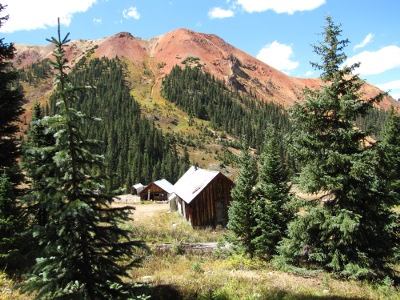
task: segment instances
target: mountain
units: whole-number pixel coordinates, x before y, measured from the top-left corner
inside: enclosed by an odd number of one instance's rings
[[[72,66],[83,57],[102,57],[113,58],[117,56],[130,64],[130,79],[132,87],[138,89],[134,93],[137,98],[151,98],[159,91],[162,78],[169,73],[174,65],[195,65],[219,79],[224,81],[226,85],[233,89],[246,93],[250,93],[265,102],[273,102],[288,107],[302,100],[302,90],[306,87],[314,89],[319,87],[320,79],[308,79],[291,77],[279,71],[229,44],[216,35],[201,33],[185,29],[178,29],[171,32],[149,39],[134,38],[130,33],[122,32],[112,36],[96,40],[76,40],[70,42],[66,55]],[[27,67],[33,63],[52,58],[52,46],[31,46],[15,44],[16,54],[14,63],[17,68]],[[364,87],[366,98],[376,95],[380,90],[367,82]],[[379,106],[386,109],[393,105],[398,107],[398,103],[388,95]],[[28,93],[28,101],[44,95],[47,89],[42,87],[42,94],[38,95],[37,90],[33,96]],[[51,89],[51,84],[46,86]]]
[[[270,122],[274,123],[283,135],[290,131],[290,123],[284,110],[302,99],[302,91],[305,87],[317,89],[321,83],[319,79],[305,79],[290,77],[227,43],[216,35],[200,33],[185,29],[180,29],[149,39],[136,38],[125,32],[97,40],[71,40],[65,50],[65,55],[72,67],[76,66],[70,78],[80,79],[78,85],[96,85],[99,95],[93,89],[79,105],[83,112],[103,119],[101,127],[87,127],[88,137],[102,140],[107,164],[110,168],[107,174],[113,180],[108,185],[113,188],[128,187],[138,182],[146,183],[165,177],[172,182],[185,164],[196,164],[204,168],[217,170],[232,178],[236,175],[236,157],[240,152],[240,140],[244,139],[256,152],[262,150],[265,127]],[[53,77],[49,65],[44,61],[53,59],[53,46],[32,46],[15,44],[16,53],[13,63],[16,68],[21,70],[20,74],[26,100],[26,111],[21,129],[25,130],[29,123],[32,103],[39,101],[47,111],[55,110],[55,103],[49,100],[54,88]],[[375,110],[368,120],[359,120],[361,126],[379,132],[385,113]],[[372,97],[381,91],[366,82],[364,89],[366,97]],[[399,104],[392,98],[387,96],[379,106],[384,109]]]

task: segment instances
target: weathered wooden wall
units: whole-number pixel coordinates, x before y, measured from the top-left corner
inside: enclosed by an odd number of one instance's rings
[[[218,225],[226,226],[228,218],[228,207],[231,200],[230,192],[233,186],[233,182],[221,173],[219,173],[199,194],[190,204],[185,205],[186,218],[191,221],[192,226],[197,227],[203,227],[210,226],[215,227]],[[224,220],[217,220],[216,202],[221,201],[221,206],[222,205]]]
[[[141,201],[142,200],[148,200],[148,193],[150,189],[151,200],[167,200],[168,198],[168,193],[164,190],[160,188],[160,187],[153,183],[151,183],[145,189],[144,188],[140,194]],[[156,196],[153,194],[157,194],[161,193],[164,195],[162,196]]]

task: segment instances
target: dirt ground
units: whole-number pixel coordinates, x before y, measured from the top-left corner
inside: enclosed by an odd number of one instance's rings
[[[151,217],[159,212],[163,212],[168,213],[170,207],[168,202],[162,203],[155,202],[151,201],[147,201],[143,203],[141,203],[139,198],[140,197],[128,194],[126,195],[119,195],[113,204],[115,207],[127,205],[135,207],[134,214],[133,212],[133,217],[135,221],[143,221]]]

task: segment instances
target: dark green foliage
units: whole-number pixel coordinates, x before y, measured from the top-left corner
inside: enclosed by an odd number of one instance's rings
[[[336,26],[328,15],[324,35],[324,41],[314,47],[314,51],[322,57],[322,63],[313,63],[314,67],[322,72],[323,85],[321,91],[305,90],[305,103],[295,105],[291,112],[294,129],[292,137],[292,152],[301,168],[298,180],[304,191],[311,193],[325,192],[315,205],[310,205],[289,226],[288,238],[284,240],[280,247],[281,256],[292,265],[324,268],[340,276],[351,278],[359,278],[371,276],[379,276],[393,260],[396,249],[396,216],[391,210],[393,203],[393,195],[379,167],[380,154],[376,147],[364,142],[368,134],[354,125],[356,118],[363,116],[378,102],[382,99],[382,95],[363,101],[360,89],[363,82],[357,75],[351,74],[359,65],[341,66],[347,58],[343,51],[348,41],[339,39],[341,32],[340,26]]]
[[[51,65],[49,59],[45,59],[42,61],[36,62],[29,66],[30,67],[23,68],[18,71],[19,77],[20,80],[28,83],[32,85],[36,86],[44,79],[48,77],[51,73]],[[17,63],[18,65],[18,60]]]
[[[17,84],[17,73],[12,68],[10,61],[14,56],[15,49],[12,43],[10,44],[5,43],[3,38],[0,39],[0,173],[5,169],[13,169],[12,174],[10,173],[12,183],[18,181],[17,177],[16,163],[16,159],[19,155],[18,150],[18,140],[16,135],[19,130],[18,124],[19,122],[19,117],[23,112],[22,106],[23,102],[23,95],[21,90]],[[8,15],[4,17],[0,17],[0,27],[8,19]],[[4,6],[0,4],[0,12],[4,11]]]
[[[255,195],[254,207],[253,207],[256,224],[253,228],[254,237],[252,241],[256,253],[261,256],[270,257],[276,253],[276,248],[278,244],[286,234],[287,225],[293,218],[293,213],[290,207],[290,203],[291,199],[290,195],[289,174],[287,169],[283,163],[281,157],[277,142],[276,133],[272,125],[267,127],[265,138],[265,143],[263,151],[261,155],[261,166],[259,172],[257,189]]]
[[[13,44],[4,43],[4,39],[0,39],[0,177],[0,268],[11,271],[20,266],[21,258],[20,245],[19,243],[20,239],[19,235],[23,230],[24,221],[22,217],[22,209],[17,201],[17,196],[19,191],[16,187],[20,182],[22,177],[16,161],[19,155],[18,140],[17,134],[19,130],[19,117],[22,113],[23,94],[17,83],[17,73],[12,69],[12,65],[9,61],[14,58],[14,48]],[[0,28],[7,19],[8,21],[8,16],[0,17]],[[0,13],[4,10],[4,6],[0,3]]]
[[[54,163],[53,158],[56,153],[56,149],[54,149],[55,139],[52,131],[47,128],[42,120],[44,115],[39,103],[35,103],[33,107],[30,127],[26,133],[26,139],[22,145],[22,152],[21,163],[26,175],[26,181],[29,185],[29,189],[22,199],[25,207],[31,219],[31,227],[36,225],[45,226],[48,219],[48,214],[46,210],[45,200],[36,194],[47,195],[44,192],[48,186],[48,178],[56,176],[58,168]],[[31,248],[36,251],[35,247]]]
[[[88,115],[101,117],[102,123],[83,123],[83,133],[87,138],[99,140],[103,143],[96,153],[105,155],[105,173],[108,177],[106,184],[108,190],[124,187],[128,188],[137,182],[148,183],[157,179],[165,178],[171,182],[175,182],[181,174],[178,166],[183,163],[174,146],[174,141],[162,135],[152,122],[140,114],[140,106],[132,96],[126,82],[124,64],[118,59],[97,58],[89,61],[80,61],[70,75],[71,81],[75,86],[91,85],[96,87],[82,94],[76,104],[76,109]],[[52,97],[51,102],[52,112],[57,112],[56,99]]]
[[[24,229],[23,218],[22,219],[21,209],[17,206],[15,193],[10,179],[4,170],[0,178],[0,269],[5,270],[8,272],[13,272],[18,268],[22,267],[23,262],[21,233]]]
[[[399,205],[400,197],[400,131],[400,115],[396,112],[393,109],[388,116],[388,120],[383,130],[382,135],[382,140],[378,145],[382,159],[380,163],[382,173],[388,178],[392,191],[397,194],[394,196],[396,197]]]
[[[254,200],[254,190],[257,180],[257,167],[255,159],[251,157],[247,146],[244,146],[242,153],[239,159],[239,172],[235,181],[235,185],[231,192],[232,200],[229,207],[228,214],[229,219],[227,227],[234,232],[240,243],[244,248],[246,252],[252,256],[254,253],[254,246],[252,242],[253,238],[253,228],[255,225],[255,217],[253,213]]]
[[[266,124],[271,123],[281,130],[282,135],[290,131],[290,127],[287,114],[282,107],[272,103],[265,103],[248,95],[246,96],[228,90],[222,81],[217,80],[209,74],[204,72],[199,68],[192,68],[187,66],[183,69],[176,65],[164,79],[162,89],[163,94],[169,101],[173,102],[191,116],[210,121],[212,128],[226,132],[235,136],[239,139],[245,139],[247,144],[261,151],[263,145],[265,128]],[[280,139],[278,143],[283,143]]]
[[[385,125],[387,121],[388,116],[388,112],[385,110],[381,110],[374,108],[369,110],[368,111],[364,116],[357,117],[355,121],[356,126],[357,126],[363,131],[367,133],[373,137],[379,139],[381,138],[382,130]]]
[[[26,283],[25,290],[33,292],[38,299],[127,299],[129,290],[121,277],[127,276],[127,270],[134,259],[133,247],[136,243],[130,240],[129,232],[120,228],[121,223],[129,220],[130,207],[110,208],[113,195],[104,192],[104,177],[101,173],[104,158],[91,150],[98,144],[94,141],[87,138],[80,127],[84,124],[99,121],[77,110],[76,105],[85,90],[73,86],[66,72],[66,60],[64,56],[64,47],[69,41],[67,35],[62,41],[59,34],[57,39],[48,40],[55,45],[54,55],[56,59],[52,64],[56,72],[58,114],[36,121],[38,125],[43,126],[46,133],[52,133],[54,137],[54,144],[43,147],[43,139],[36,147],[32,147],[31,153],[41,153],[45,156],[51,154],[50,166],[43,170],[43,174],[32,173],[41,188],[33,188],[31,198],[40,203],[40,208],[46,212],[46,222],[34,224],[33,233],[40,243],[41,252]],[[93,168],[100,172],[92,173]]]

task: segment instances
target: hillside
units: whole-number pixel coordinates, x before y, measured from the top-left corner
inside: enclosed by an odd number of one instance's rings
[[[229,44],[216,35],[201,33],[185,29],[179,29],[150,39],[143,39],[134,37],[129,33],[124,32],[98,40],[76,40],[69,43],[70,47],[66,51],[66,55],[72,66],[82,57],[89,54],[93,57],[121,58],[131,63],[133,67],[132,83],[141,85],[152,84],[147,94],[137,95],[143,97],[152,96],[159,90],[161,79],[170,72],[174,65],[181,65],[187,62],[193,62],[203,70],[223,81],[230,87],[245,93],[251,93],[259,99],[268,102],[273,102],[288,107],[297,101],[301,101],[303,87],[316,88],[320,85],[319,79],[308,79],[291,77],[279,71]],[[52,46],[37,46],[15,45],[17,52],[14,60],[16,67],[22,68],[52,56]],[[366,84],[364,89],[367,98],[376,94],[380,91],[370,84]],[[398,105],[392,97],[387,97],[380,105],[386,109],[392,105]]]
[[[65,54],[72,68],[84,65],[89,66],[93,60],[118,58],[124,67],[124,76],[122,80],[140,106],[140,114],[151,122],[166,135],[171,134],[165,145],[175,144],[178,155],[182,157],[188,153],[190,162],[206,168],[222,171],[231,178],[235,177],[235,157],[238,153],[238,140],[244,136],[253,148],[260,149],[263,141],[264,126],[271,120],[286,132],[288,125],[282,108],[287,108],[297,101],[301,101],[302,91],[305,87],[318,88],[319,79],[303,79],[290,77],[236,48],[215,35],[205,34],[183,29],[179,29],[150,39],[137,38],[128,33],[119,33],[113,36],[97,40],[76,40],[70,42]],[[31,74],[24,80],[23,87],[25,92],[26,104],[25,126],[29,122],[32,102],[38,101],[43,105],[47,104],[53,88],[53,78],[45,61],[52,58],[52,46],[40,46],[15,45],[16,51],[14,66]],[[149,182],[156,174],[151,173],[138,175],[133,169],[127,170],[126,165],[131,165],[134,155],[125,155],[119,150],[118,157],[112,154],[112,143],[106,143],[111,157],[116,161],[110,165],[119,165],[115,169],[124,170],[116,182],[128,186],[139,180]],[[115,107],[132,101],[126,97],[117,101],[113,97],[115,82],[105,81],[97,88],[108,93],[100,95],[100,99]],[[194,72],[195,82],[188,83],[183,82],[188,75],[176,73],[171,79],[170,73],[177,68],[189,67],[203,72]],[[102,115],[107,109],[89,112],[114,124],[127,123],[128,119],[123,120],[125,113],[111,119],[109,115]],[[208,110],[207,117],[195,109],[188,108],[190,101],[203,102],[201,110]],[[371,97],[380,91],[375,87],[366,83],[365,87],[366,97]],[[385,109],[398,104],[393,98],[386,97],[380,106]],[[94,78],[91,72],[99,72],[94,69],[80,78],[92,78],[92,83],[81,82],[80,84],[98,84],[100,77]],[[127,129],[123,134],[116,129],[109,140],[121,140],[117,137],[129,133],[132,137],[136,134]],[[179,96],[174,98],[172,89],[162,85],[167,82],[174,87]],[[156,157],[154,161],[148,161],[149,169],[161,162]],[[97,110],[106,104],[91,102]],[[193,93],[203,96],[191,99]],[[179,100],[186,95],[186,104]],[[140,165],[145,157],[135,161]],[[100,71],[102,75],[107,76],[106,71]],[[217,115],[218,111],[227,115]],[[132,154],[137,150],[131,148]],[[92,64],[98,67],[99,63]]]

